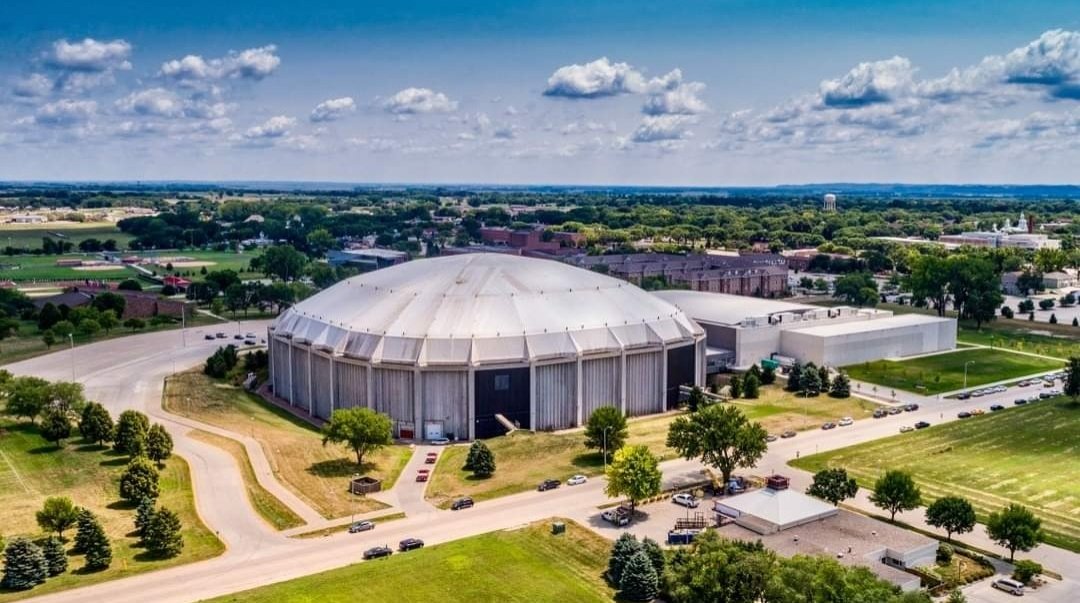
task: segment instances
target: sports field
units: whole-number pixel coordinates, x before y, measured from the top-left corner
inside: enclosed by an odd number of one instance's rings
[[[882,360],[843,367],[851,378],[875,384],[880,387],[927,394],[934,394],[964,389],[964,371],[967,363],[967,388],[976,387],[983,384],[1019,378],[1032,374],[1054,370],[1063,367],[1063,361],[1010,352],[998,349],[974,348],[898,361]]]
[[[55,265],[58,259],[75,259],[87,261],[99,259],[96,254],[82,254],[84,255],[44,256],[0,256],[0,279],[11,280],[16,282],[66,280],[78,281],[87,279],[96,280],[120,280],[134,277],[136,273],[123,265],[111,265],[100,267],[68,267]]]
[[[566,533],[559,535],[550,534],[550,522],[539,522],[519,529],[485,534],[405,553],[394,553],[390,558],[362,563],[215,599],[210,603],[292,603],[307,602],[334,603],[408,601],[436,601],[443,603],[501,602],[506,603],[611,603],[614,594],[602,578],[612,544],[592,531],[566,520]]]
[[[185,546],[181,556],[168,560],[145,560],[136,538],[131,535],[134,509],[119,501],[118,480],[127,462],[126,457],[73,437],[60,451],[40,436],[35,426],[0,417],[0,510],[0,533],[6,538],[21,535],[37,538],[40,534],[34,515],[48,496],[68,496],[77,505],[91,509],[100,519],[113,544],[113,563],[107,571],[84,574],[75,572],[83,566],[82,556],[70,556],[70,570],[31,590],[16,593],[0,590],[0,602],[76,587],[216,556],[224,551],[224,546],[201,522],[196,513],[187,464],[178,456],[168,460],[161,474],[161,504],[177,512],[183,524]],[[64,534],[70,539],[74,532]]]
[[[942,495],[955,494],[971,499],[982,522],[988,514],[1014,501],[1028,506],[1041,518],[1050,544],[1080,552],[1080,465],[1077,448],[1080,443],[1080,408],[1061,398],[971,418],[838,450],[804,457],[791,463],[810,472],[827,467],[843,467],[855,476],[862,487],[872,487],[873,481],[887,469],[901,469],[911,472],[923,490],[925,504]]]

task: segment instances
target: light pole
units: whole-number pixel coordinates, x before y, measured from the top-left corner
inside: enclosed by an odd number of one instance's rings
[[[68,333],[70,348],[71,371],[72,377],[72,382],[75,382],[76,378],[75,371],[75,363],[73,335],[72,333]]]
[[[604,470],[605,476],[606,474],[607,463],[606,460],[607,453],[606,438],[607,432],[612,426],[609,425],[603,428],[602,432],[603,446],[603,454],[602,452]]]
[[[964,365],[964,383],[963,387],[966,391],[968,385],[967,379],[968,365],[974,363],[974,361],[967,361]]]

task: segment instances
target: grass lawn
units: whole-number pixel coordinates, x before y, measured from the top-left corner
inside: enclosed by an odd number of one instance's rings
[[[958,335],[960,342],[1037,354],[1065,359],[1080,355],[1080,339],[1072,338],[1050,334],[1038,334],[1019,329],[1000,327],[1000,328],[976,330],[972,328],[962,328]],[[1075,329],[1080,335],[1080,329]]]
[[[17,336],[0,341],[0,365],[27,359],[66,348],[68,344],[66,340],[53,345],[51,349],[45,346],[35,321],[21,321]],[[90,339],[76,334],[74,341],[76,348],[89,343],[131,335],[164,330],[175,330],[181,327],[180,322],[170,322],[152,326],[148,320],[146,328],[135,332],[123,327],[115,328],[107,335],[104,331]],[[210,325],[222,324],[221,321],[197,312],[186,323],[188,328]]]
[[[79,243],[86,239],[95,238],[103,242],[109,239],[115,240],[119,249],[126,248],[128,244],[134,237],[120,231],[113,223],[76,223],[54,224],[50,226],[37,224],[29,225],[6,224],[0,227],[0,246],[11,246],[17,249],[41,249],[43,238],[48,237],[57,241],[61,240],[73,243],[77,249]],[[52,233],[61,233],[64,237],[56,237]]]
[[[517,530],[494,532],[402,554],[396,553],[388,559],[363,563],[215,599],[211,603],[237,602],[250,603],[298,603],[302,602],[343,603],[361,600],[375,603],[405,601],[437,601],[444,603],[489,601],[532,603],[596,603],[613,601],[613,592],[602,579],[611,545],[609,541],[568,520],[565,535],[550,535],[550,522],[539,522]]]
[[[488,479],[474,479],[470,472],[462,470],[469,446],[465,445],[447,447],[441,454],[426,491],[427,498],[441,507],[448,507],[453,498],[468,495],[478,500],[486,500],[532,489],[545,479],[552,478],[564,480],[576,474],[599,475],[603,469],[601,453],[585,448],[583,431],[556,434],[543,432],[516,431],[511,434],[485,440],[495,456],[497,467],[496,473]],[[675,453],[666,447],[667,428],[675,414],[629,421],[629,444],[646,445],[663,459],[675,458]]]
[[[351,526],[350,522],[330,527],[306,532],[290,537],[301,539],[306,539],[327,537],[337,533],[347,531]],[[381,516],[368,520],[378,525],[406,518],[406,514],[402,512]]]
[[[64,267],[55,265],[57,260],[62,259],[98,260],[97,254],[71,254],[60,256],[56,255],[40,256],[0,256],[0,272],[7,279],[17,282],[63,280],[120,280],[136,277],[136,272],[123,266],[106,266],[102,269],[81,269],[77,267]]]
[[[585,448],[583,431],[577,431],[557,433],[518,431],[509,435],[485,440],[496,458],[497,471],[491,478],[475,480],[469,472],[462,470],[468,449],[467,445],[448,447],[441,455],[426,492],[428,498],[440,507],[447,507],[454,498],[467,495],[481,501],[533,489],[544,479],[553,478],[563,480],[575,474],[598,475],[603,472],[601,453]],[[741,400],[737,403],[751,420],[761,422],[769,432],[779,433],[787,429],[814,429],[827,420],[836,420],[845,416],[861,418],[870,416],[877,405],[856,398],[836,399],[825,396],[814,398],[799,398],[777,387],[766,386],[761,389],[761,397],[756,400]],[[629,421],[629,444],[647,446],[663,460],[676,458],[677,454],[666,446],[668,427],[677,413]]]
[[[911,472],[922,489],[925,504],[942,495],[954,494],[968,498],[976,508],[981,522],[990,513],[1014,501],[1027,506],[1042,520],[1048,543],[1080,553],[1080,468],[1076,448],[1080,440],[1080,407],[1068,405],[1063,399],[1055,399],[895,436],[829,452],[804,457],[791,463],[810,472],[827,467],[842,467],[857,478],[862,487],[872,487],[874,481],[885,469],[901,469]]]
[[[1064,362],[995,349],[963,349],[959,351],[898,361],[882,360],[844,367],[851,378],[872,383],[887,389],[896,389],[926,394],[934,394],[962,389],[964,385],[964,365],[969,362],[967,373],[967,386],[974,387],[988,383],[1020,378],[1032,374],[1061,368]]]
[[[173,456],[161,471],[159,503],[178,513],[183,525],[184,549],[180,556],[167,560],[143,560],[136,538],[132,537],[134,509],[119,500],[118,481],[128,459],[74,438],[59,450],[40,436],[35,426],[0,418],[0,525],[0,531],[7,539],[20,534],[35,538],[42,536],[35,520],[35,513],[49,495],[69,496],[76,505],[91,509],[100,519],[112,542],[114,559],[110,568],[101,572],[86,574],[77,573],[83,565],[82,556],[70,556],[69,571],[29,591],[11,592],[0,590],[0,602],[13,600],[86,585],[217,556],[224,551],[224,545],[201,523],[196,512],[187,463],[181,458]],[[75,533],[71,531],[64,534],[70,540]]]
[[[205,268],[210,271],[230,269],[236,271],[242,279],[250,279],[261,278],[262,274],[249,271],[250,260],[260,255],[261,251],[243,253],[196,250],[175,250],[157,252],[156,256],[162,258],[182,256],[195,262],[206,263]],[[185,266],[179,262],[174,262],[174,270],[189,278],[201,280],[201,266]],[[140,257],[152,257],[149,252],[139,252]],[[146,267],[152,270],[156,268],[152,266]],[[159,274],[164,268],[158,268]]]
[[[323,446],[320,432],[317,428],[237,387],[214,381],[197,370],[177,374],[167,379],[164,400],[164,407],[171,412],[242,434],[250,435],[260,442],[276,476],[283,484],[328,519],[385,508],[383,504],[371,498],[361,496],[355,497],[348,492],[348,481],[358,470],[352,451],[337,445]],[[361,473],[383,479],[384,488],[390,488],[410,458],[412,450],[406,446],[396,445],[384,448],[367,459]]]
[[[194,439],[205,442],[229,452],[234,458],[240,468],[248,498],[254,508],[265,521],[278,530],[283,530],[303,525],[304,521],[287,506],[259,484],[243,444],[235,440],[200,430],[194,430],[188,434]]]
[[[741,399],[732,403],[739,405],[750,419],[761,423],[769,433],[779,434],[788,429],[798,431],[819,428],[825,421],[836,421],[844,417],[849,416],[856,420],[870,417],[878,405],[855,397],[843,398],[834,398],[824,394],[809,398],[798,396],[775,385],[761,387],[758,399],[753,400]]]

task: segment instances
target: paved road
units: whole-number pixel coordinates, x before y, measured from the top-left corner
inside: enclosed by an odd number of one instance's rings
[[[160,410],[161,383],[166,375],[199,364],[221,341],[203,341],[196,329],[189,329],[185,347],[178,332],[154,333],[113,340],[78,348],[75,353],[75,377],[86,385],[88,396],[102,402],[114,412],[128,408],[141,409],[165,424],[174,435],[177,451],[191,463],[197,507],[206,524],[228,544],[227,553],[215,559],[35,598],[41,602],[184,603],[303,576],[360,561],[363,549],[380,544],[393,544],[406,537],[418,537],[435,544],[556,516],[596,517],[600,505],[610,502],[603,494],[603,479],[590,480],[587,484],[544,493],[528,492],[478,504],[475,508],[457,512],[435,510],[423,500],[423,486],[410,481],[427,448],[420,448],[402,477],[402,488],[394,493],[398,504],[409,512],[408,518],[380,525],[375,531],[356,535],[342,533],[321,539],[295,540],[273,532],[248,505],[240,475],[231,455],[185,436],[190,426]],[[967,401],[921,399],[921,410],[883,419],[858,421],[853,427],[800,433],[796,438],[774,442],[755,472],[781,471],[792,475],[800,487],[810,479],[806,473],[786,468],[786,459],[896,434],[900,424],[924,420],[936,423],[955,419],[955,411],[1005,400],[1010,405],[1014,392]],[[52,379],[71,379],[70,352],[62,351],[6,367],[18,374],[34,374]],[[1080,574],[1080,556],[1043,545],[1027,556],[1068,575]],[[686,482],[701,476],[700,464],[676,459],[662,464],[666,485]],[[242,330],[261,331],[265,323],[244,323]],[[1079,599],[1069,581],[1061,591]]]

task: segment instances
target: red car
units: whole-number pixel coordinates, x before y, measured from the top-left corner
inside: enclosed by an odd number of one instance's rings
[[[429,454],[425,459],[425,464],[435,464],[437,461],[437,455],[435,454]]]
[[[424,473],[418,473],[415,480],[417,482],[424,482],[428,481],[429,475],[430,474]]]

